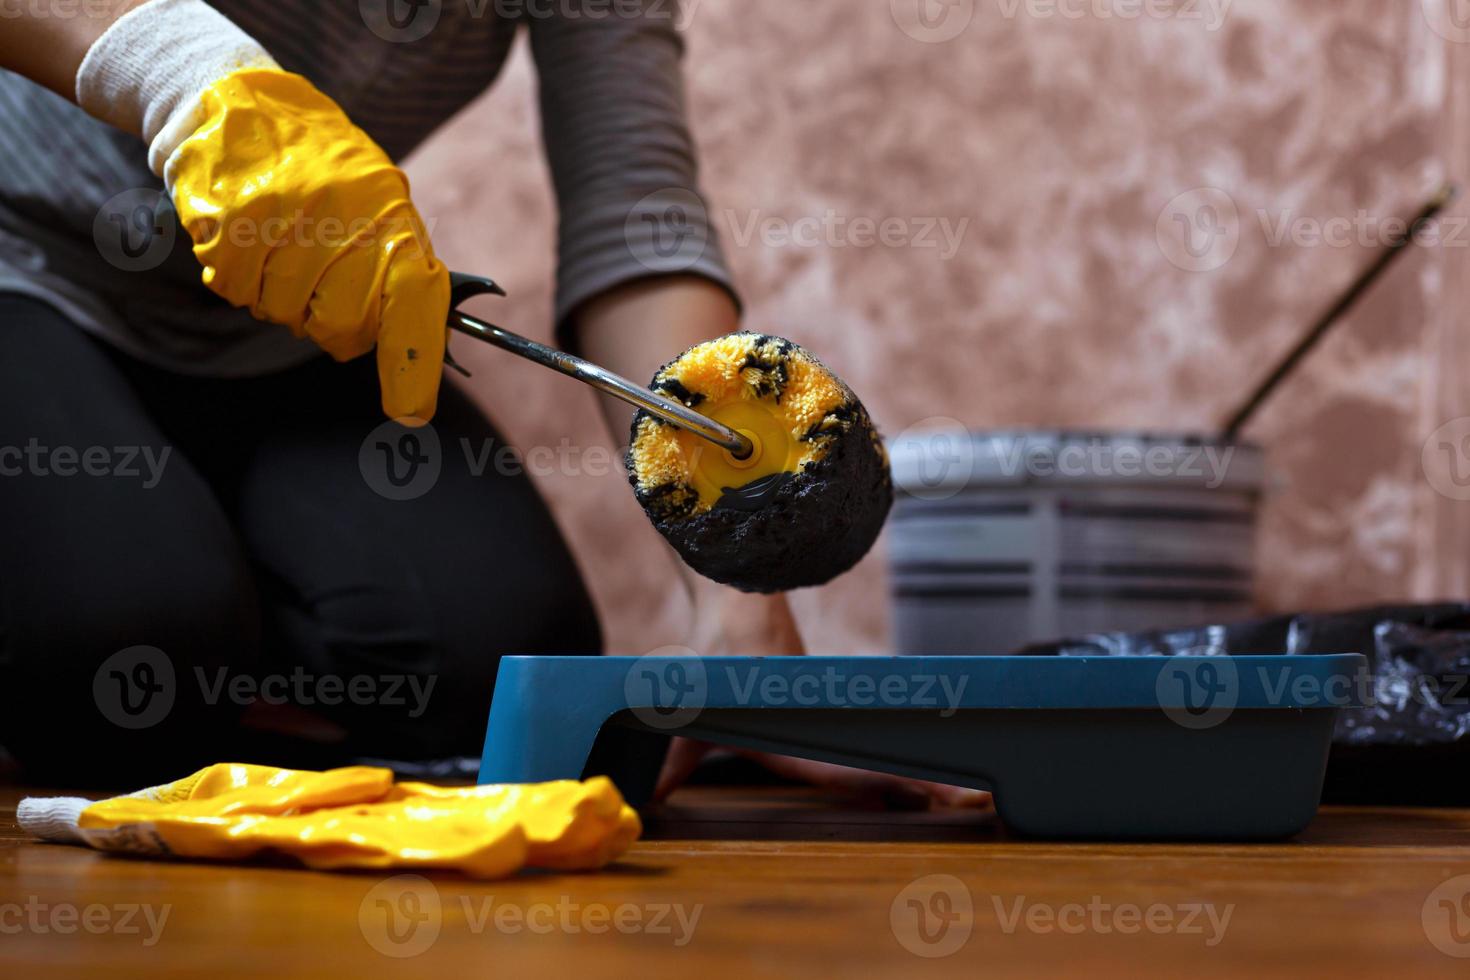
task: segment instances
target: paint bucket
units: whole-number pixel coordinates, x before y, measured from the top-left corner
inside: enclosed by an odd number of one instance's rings
[[[895,647],[899,654],[1002,654],[1036,642],[1102,631],[1156,629],[1238,619],[1252,614],[1254,539],[1265,470],[1262,451],[1256,446],[1185,434],[1054,431],[971,431],[957,423],[906,432],[889,444],[897,496],[887,538]]]

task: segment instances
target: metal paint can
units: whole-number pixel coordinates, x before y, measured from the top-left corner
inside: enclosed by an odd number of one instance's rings
[[[897,495],[887,539],[895,650],[901,654],[1004,654],[1030,643],[1101,631],[1160,629],[1250,616],[1254,581],[1254,540],[1265,469],[1260,447],[1188,434],[1066,431],[974,431],[955,425],[907,431],[888,445]]]

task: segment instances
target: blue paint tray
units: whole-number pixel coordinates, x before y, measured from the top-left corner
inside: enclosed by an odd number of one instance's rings
[[[500,663],[479,777],[481,783],[528,782],[608,774],[636,806],[648,800],[670,736],[675,735],[994,791],[999,817],[1016,833],[1047,838],[1264,840],[1286,838],[1302,830],[1316,813],[1337,709],[1360,702],[1366,659],[1356,654],[1310,656],[1164,657],[504,657]]]

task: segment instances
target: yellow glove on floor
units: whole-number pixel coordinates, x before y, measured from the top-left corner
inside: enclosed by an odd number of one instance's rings
[[[504,877],[525,866],[564,870],[593,870],[623,855],[642,831],[639,819],[607,778],[537,784],[446,788],[417,783],[394,784],[391,770],[358,766],[315,773],[241,764],[217,764],[176,782],[97,802],[71,798],[23,800],[16,814],[22,828],[43,839],[83,843],[100,850],[159,856],[238,860],[264,853],[289,855],[314,869],[453,869],[478,878]]]
[[[225,300],[310,339],[339,361],[354,358],[376,348],[383,409],[389,417],[429,420],[434,414],[446,343],[450,290],[448,269],[434,256],[425,224],[410,200],[408,180],[386,154],[331,100],[301,76],[273,69],[248,69],[231,74],[205,89],[187,122],[198,125],[167,158],[163,175],[203,270],[203,283]]]
[[[400,799],[426,809],[489,808],[504,807],[521,815],[527,846],[526,866],[559,870],[588,870],[602,867],[622,855],[641,834],[641,823],[635,811],[625,803],[613,783],[603,776],[582,782],[569,780],[527,785],[495,785],[455,788],[438,787],[420,783],[399,783],[389,795],[389,799]]]

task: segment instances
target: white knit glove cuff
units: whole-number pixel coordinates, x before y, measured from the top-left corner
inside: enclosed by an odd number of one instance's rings
[[[203,122],[199,95],[217,80],[245,68],[280,68],[260,44],[202,0],[150,0],[116,20],[87,52],[76,78],[78,104],[90,114],[128,132],[139,133],[149,145],[149,167],[161,177],[168,158]]]
[[[81,812],[92,804],[94,800],[79,798],[32,798],[21,799],[16,812],[18,825],[28,833],[43,840],[68,843],[82,843],[83,839],[78,830]]]

